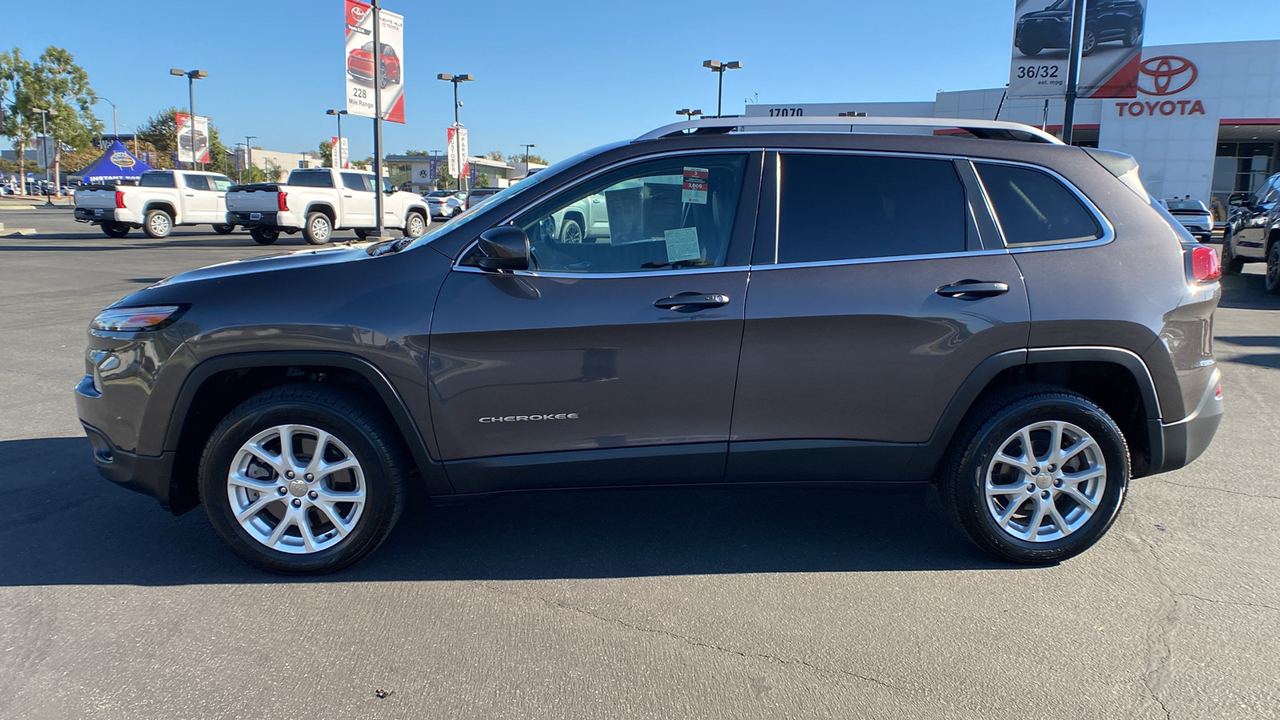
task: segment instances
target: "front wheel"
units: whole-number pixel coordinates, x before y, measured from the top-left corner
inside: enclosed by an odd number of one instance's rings
[[[1224,234],[1221,266],[1223,275],[1238,275],[1243,268],[1244,262],[1235,253],[1233,246],[1233,237],[1229,230]]]
[[[404,462],[398,441],[388,422],[356,396],[321,385],[295,385],[268,390],[237,407],[214,430],[202,456],[199,472],[200,497],[215,532],[239,558],[258,568],[279,574],[319,574],[343,569],[368,555],[384,540],[396,522],[404,504]]]
[[[261,245],[270,245],[276,242],[279,236],[279,232],[276,228],[262,227],[254,227],[250,229],[250,235],[255,242]]]
[[[167,211],[159,209],[153,209],[146,212],[144,224],[144,231],[147,236],[156,239],[162,239],[168,236],[172,229],[173,218],[169,215]]]
[[[129,226],[123,223],[115,222],[105,222],[100,225],[101,230],[106,236],[114,238],[122,238],[126,236],[130,230]]]
[[[1018,49],[1025,55],[1030,57],[1038,55],[1043,49],[1041,46],[1030,43],[1018,46]]]
[[[1113,420],[1096,404],[1080,395],[1050,386],[1026,386],[994,395],[973,413],[957,437],[939,480],[939,490],[949,515],[977,546],[995,557],[1021,564],[1051,564],[1074,556],[1094,545],[1107,531],[1121,508],[1131,472],[1126,441]]]
[[[230,224],[213,224],[212,228],[217,234],[224,235],[229,234],[235,230],[235,226]]]
[[[406,224],[403,233],[405,237],[415,239],[420,237],[426,233],[427,229],[427,222],[425,218],[421,213],[415,212],[411,212],[406,219]]]
[[[1142,22],[1138,20],[1134,20],[1131,24],[1126,33],[1123,43],[1124,47],[1134,47],[1140,41],[1142,33]]]
[[[1272,241],[1267,250],[1266,259],[1266,263],[1265,286],[1268,292],[1274,295],[1280,295],[1280,241]]]
[[[329,242],[332,231],[332,224],[328,216],[321,212],[312,212],[307,217],[303,235],[307,243],[314,245],[322,245]]]

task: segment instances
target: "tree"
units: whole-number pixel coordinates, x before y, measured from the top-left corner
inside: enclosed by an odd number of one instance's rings
[[[266,162],[266,168],[265,175],[268,182],[279,182],[283,175],[283,171],[280,166],[273,161],[269,159]]]
[[[155,168],[174,169],[177,151],[176,116],[179,111],[175,106],[161,111],[137,128],[139,139],[157,153]],[[228,150],[221,140],[216,126],[210,121],[209,126],[209,141],[210,165],[215,167],[221,163],[225,164]]]
[[[490,181],[489,177],[487,173],[480,173],[477,178],[476,185],[478,187],[486,188],[490,186]]]
[[[75,63],[71,54],[64,49],[50,46],[41,55],[34,67],[34,84],[28,86],[27,92],[48,111],[48,130],[53,139],[54,154],[53,171],[55,181],[59,178],[63,146],[76,150],[82,150],[91,146],[94,140],[101,136],[103,125],[91,111],[97,97],[90,86],[87,73]]]
[[[34,138],[31,108],[32,103],[27,93],[27,83],[33,79],[34,71],[30,63],[23,59],[19,48],[15,47],[12,52],[0,52],[0,111],[5,117],[0,133],[12,140],[16,152],[20,183],[25,183],[25,150]],[[7,107],[2,104],[11,98]]]
[[[451,190],[457,188],[457,179],[450,174],[445,164],[441,163],[438,167],[438,176],[436,179],[436,189],[441,190]]]
[[[514,164],[523,163],[528,164],[528,163],[544,165],[544,166],[549,164],[543,157],[537,154],[527,153],[513,154],[508,159],[509,162]]]
[[[328,168],[333,167],[332,160],[332,140],[326,140],[321,142],[320,142],[318,150],[322,160],[322,163],[321,167]]]
[[[485,157],[492,160],[500,162],[504,161],[504,156],[502,152],[496,150],[492,150],[487,153]]]

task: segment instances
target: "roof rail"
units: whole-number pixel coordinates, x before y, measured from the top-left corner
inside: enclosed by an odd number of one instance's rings
[[[789,128],[832,128],[826,132],[875,132],[875,130],[858,130],[854,128],[890,128],[888,134],[893,134],[891,128],[908,128],[959,129],[980,138],[1058,144],[1063,144],[1058,138],[1037,128],[1019,123],[978,119],[899,117],[848,117],[832,116],[788,117],[741,116],[735,117],[708,118],[674,123],[658,128],[636,138],[633,143],[681,135],[688,131],[707,133],[728,133],[737,130],[773,128],[783,131]]]

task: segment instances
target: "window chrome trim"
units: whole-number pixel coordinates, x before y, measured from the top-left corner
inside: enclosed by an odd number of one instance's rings
[[[790,263],[761,265],[754,265],[749,268],[754,272],[777,269],[806,268],[891,263],[921,260],[929,260],[991,256],[1004,256],[1010,253],[1005,249],[984,249],[976,251],[966,251],[947,253],[938,253],[874,257],[837,260],[811,261]]]
[[[1071,182],[1059,173],[1049,168],[1028,163],[984,158],[978,159],[966,158],[972,165],[980,187],[985,198],[988,210],[999,234],[999,239],[1008,252],[1016,254],[1020,253],[1093,247],[1109,244],[1115,237],[1114,227],[1109,220],[1091,200]],[[1009,244],[999,215],[995,210],[979,168],[979,164],[990,164],[1010,166],[1041,172],[1055,179],[1077,198],[1102,229],[1102,236],[1086,240],[1076,239],[1055,240],[1029,244]]]
[[[762,152],[760,144],[742,147],[671,150],[647,155],[629,157],[601,168],[572,182],[523,205],[491,226],[496,227],[510,223],[517,216],[546,200],[549,195],[569,191],[602,175],[629,165],[667,158],[694,155],[720,155]],[[713,271],[744,270],[749,266],[737,266],[733,268],[678,268],[669,270],[664,273],[642,272],[614,273],[580,273],[524,271],[508,271],[512,274],[527,276],[578,278],[589,277],[647,277],[678,272],[684,274],[705,273]],[[465,246],[453,261],[452,271],[473,271],[489,274],[488,271],[458,264],[478,245],[478,238]]]
[[[455,265],[452,271],[476,273],[497,276],[508,275],[524,277],[538,277],[558,279],[597,279],[642,278],[668,277],[678,273],[682,276],[698,274],[713,274],[733,272],[746,272],[754,268],[750,266],[735,266],[700,268],[655,269],[648,272],[603,273],[577,273],[554,271],[526,271],[518,270],[495,272],[472,266]]]

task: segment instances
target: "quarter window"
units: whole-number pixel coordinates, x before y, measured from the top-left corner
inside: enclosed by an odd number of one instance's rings
[[[1076,196],[1060,182],[1046,173],[1029,168],[1004,165],[977,163],[975,165],[1001,226],[1006,243],[1010,245],[1029,245],[1093,240],[1102,237],[1102,228],[1095,217]]]
[[[780,156],[781,167],[778,230],[778,263],[789,263],[964,252],[968,227],[964,188],[952,162],[943,160],[855,155],[785,154]]]
[[[533,270],[579,273],[623,273],[724,266],[729,248],[730,236],[742,188],[747,155],[682,156],[646,162],[606,174],[528,212],[513,221],[529,235],[533,257]]]

